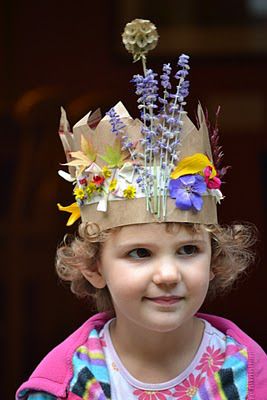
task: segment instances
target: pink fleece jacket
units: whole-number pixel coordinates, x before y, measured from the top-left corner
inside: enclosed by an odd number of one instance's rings
[[[68,386],[73,374],[72,367],[72,357],[76,349],[85,343],[91,330],[95,328],[101,328],[110,317],[105,313],[100,313],[87,320],[83,325],[70,336],[47,355],[35,370],[29,379],[18,389],[16,399],[21,391],[25,389],[48,392],[57,397],[61,397],[66,398],[67,394]],[[232,322],[223,318],[206,314],[198,314],[197,316],[206,320],[219,330],[247,347],[248,351],[248,400],[267,400],[267,356],[260,346],[241,330]]]

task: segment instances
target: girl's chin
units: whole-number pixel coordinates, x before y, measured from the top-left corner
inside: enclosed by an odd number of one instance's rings
[[[153,332],[164,333],[172,332],[179,329],[184,323],[184,321],[179,318],[176,317],[178,316],[173,315],[172,317],[168,316],[161,316],[152,320],[143,321],[139,321],[139,325],[142,329],[142,327],[146,330]]]

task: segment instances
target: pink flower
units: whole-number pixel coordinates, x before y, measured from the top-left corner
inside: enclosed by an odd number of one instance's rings
[[[216,176],[212,178],[210,178],[210,177],[212,170],[211,166],[207,166],[204,170],[204,176],[206,184],[209,189],[219,189],[221,185],[221,180]]]
[[[133,393],[134,395],[138,396],[138,400],[167,400],[166,395],[170,396],[172,394],[171,391],[167,390],[155,391],[145,391],[140,389],[136,389]]]
[[[220,352],[220,349],[214,350],[214,346],[210,347],[209,345],[206,352],[203,355],[201,359],[199,364],[196,369],[201,370],[202,374],[204,371],[209,376],[213,375],[214,372],[218,371],[223,363],[225,358],[225,354],[222,352]]]
[[[80,180],[79,178],[79,183],[82,185],[87,185],[87,179],[85,178],[81,178]]]
[[[204,383],[205,379],[205,378],[200,375],[196,376],[195,378],[193,374],[190,374],[188,378],[181,384],[176,386],[175,387],[176,392],[172,396],[176,397],[181,400],[191,400],[196,394],[200,386]]]

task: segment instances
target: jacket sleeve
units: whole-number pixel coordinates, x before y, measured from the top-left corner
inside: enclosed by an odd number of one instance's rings
[[[252,386],[254,390],[254,397],[250,397],[253,399],[265,399],[267,391],[267,357],[263,349],[257,344],[254,344],[254,350],[253,365],[249,374],[253,376],[249,376],[249,382],[252,381]]]
[[[30,400],[57,400],[60,399],[50,394],[43,392],[36,392],[32,393],[26,392],[25,393],[21,399]]]
[[[16,395],[16,400],[59,400],[61,399],[76,400],[81,398],[68,391],[69,383],[73,374],[73,369],[72,360],[75,350],[86,342],[90,331],[98,327],[102,327],[106,321],[110,318],[108,314],[103,313],[97,314],[84,323],[81,327],[55,348],[45,357],[32,374],[28,381],[24,382],[19,388]]]
[[[19,397],[19,399],[24,400],[81,400],[81,397],[69,392],[67,396],[62,397],[58,397],[48,393],[41,391],[35,391],[37,392],[29,391],[24,391],[24,393],[22,393],[22,397]]]

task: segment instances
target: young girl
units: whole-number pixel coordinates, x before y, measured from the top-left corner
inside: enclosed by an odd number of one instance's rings
[[[217,295],[220,291],[228,289],[253,260],[253,253],[249,250],[255,239],[254,229],[248,225],[219,226],[217,222],[216,205],[223,197],[220,190],[221,178],[227,169],[219,168],[221,157],[217,129],[209,131],[202,110],[198,109],[199,127],[195,127],[183,111],[187,92],[188,56],[182,55],[178,62],[179,70],[175,75],[178,80],[175,93],[171,96],[170,67],[167,63],[160,78],[164,94],[159,100],[156,75],[145,67],[143,76],[139,75],[135,78],[143,122],[131,118],[120,102],[102,120],[98,113],[89,114],[74,126],[74,132],[70,133],[64,110],[62,115],[60,133],[67,157],[70,174],[60,171],[60,175],[75,183],[74,193],[76,202],[67,207],[58,206],[71,214],[68,225],[82,216],[78,234],[70,240],[66,239],[57,252],[57,272],[62,279],[71,282],[71,291],[82,297],[94,296],[99,312],[49,354],[36,369],[28,381],[18,389],[17,399],[42,400],[69,399],[120,400],[265,399],[267,391],[267,358],[262,349],[233,323],[222,318],[198,313],[207,295]],[[142,32],[149,45],[157,38],[154,27],[149,21],[135,20],[125,29],[124,40],[127,44],[127,34],[132,35],[129,44],[133,44],[133,32]],[[159,113],[155,114],[157,99],[162,105]],[[142,52],[134,55],[146,61]]]

